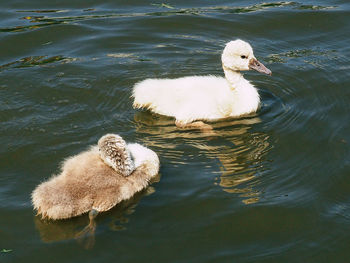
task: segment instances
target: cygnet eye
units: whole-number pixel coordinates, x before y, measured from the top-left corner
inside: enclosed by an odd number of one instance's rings
[[[241,55],[241,56],[242,59],[246,59],[248,57],[244,55]]]

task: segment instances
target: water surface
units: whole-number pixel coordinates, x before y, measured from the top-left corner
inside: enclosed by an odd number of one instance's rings
[[[350,47],[350,4],[346,1],[200,1],[147,2],[143,1],[62,1],[50,3],[41,0],[1,2],[0,17],[0,119],[1,124],[0,177],[0,262],[311,262],[347,262],[350,257],[350,184],[349,173]],[[157,182],[133,198],[98,217],[94,244],[86,250],[87,240],[76,240],[75,236],[88,222],[87,215],[58,222],[40,220],[32,210],[30,195],[35,186],[59,171],[59,164],[65,158],[84,150],[107,132],[118,133],[128,141],[135,141],[146,145],[158,153],[162,164]],[[213,124],[215,133],[210,135],[195,131],[176,129],[173,119],[132,109],[131,88],[137,81],[153,77],[171,78],[192,75],[222,75],[220,56],[225,43],[237,37],[250,42],[257,58],[273,71],[272,77],[249,72],[244,75],[259,89],[262,100],[261,108],[256,114],[243,118],[220,121]]]

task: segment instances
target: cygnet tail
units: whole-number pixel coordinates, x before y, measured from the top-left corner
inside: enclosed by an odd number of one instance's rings
[[[32,202],[35,210],[37,210],[37,214],[42,216],[42,218],[55,219],[63,219],[72,217],[83,213],[88,211],[77,211],[77,207],[72,201],[72,199],[67,191],[67,186],[61,184],[57,178],[53,178],[49,181],[41,183],[32,193]]]
[[[133,89],[133,92],[132,97],[134,98],[133,107],[138,109],[143,108],[149,109],[153,109],[155,101],[158,98],[160,91],[158,88],[157,84],[160,80],[152,79],[149,79],[136,83]]]

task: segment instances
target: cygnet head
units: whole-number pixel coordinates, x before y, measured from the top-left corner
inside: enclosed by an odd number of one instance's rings
[[[113,134],[107,134],[99,139],[98,144],[99,151],[101,159],[108,165],[118,172],[124,176],[128,176],[132,173],[135,168],[135,164],[134,163],[130,152],[125,141],[119,135]]]
[[[234,71],[242,71],[254,69],[256,71],[270,75],[273,73],[254,57],[253,50],[249,43],[239,39],[232,41],[228,42],[225,47],[222,54],[222,62],[224,69],[228,69]]]

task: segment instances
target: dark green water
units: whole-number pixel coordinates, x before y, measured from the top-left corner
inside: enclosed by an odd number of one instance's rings
[[[266,2],[250,1],[172,1],[166,2],[128,1],[84,1],[2,0],[0,6],[0,124],[0,262],[325,262],[350,262],[350,127],[349,123],[350,101],[350,4],[347,0],[333,1]],[[41,221],[31,209],[30,195],[35,186],[57,171],[63,158],[81,152],[107,132],[119,133],[128,141],[143,143],[158,153],[161,160],[160,180],[131,200],[98,217],[94,246],[86,250],[87,240],[77,241],[74,237],[88,222],[87,215],[59,222]],[[152,77],[177,77],[191,75],[222,74],[220,56],[225,43],[239,37],[251,43],[257,58],[273,71],[272,78],[251,72],[244,75],[259,88],[263,107],[253,116],[214,123],[216,136],[208,136],[198,131],[177,130],[172,119],[132,110],[131,89],[135,82]]]

